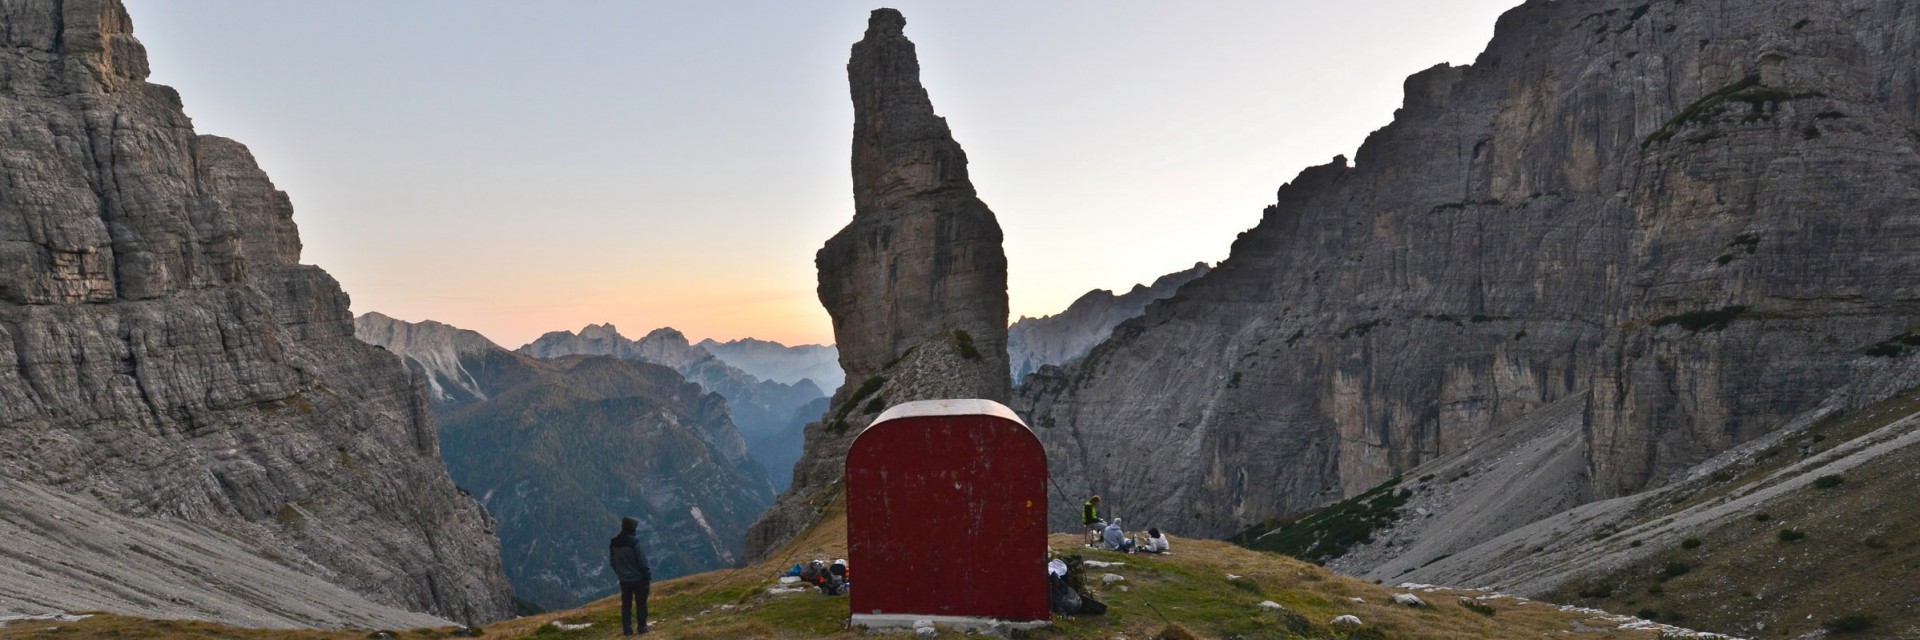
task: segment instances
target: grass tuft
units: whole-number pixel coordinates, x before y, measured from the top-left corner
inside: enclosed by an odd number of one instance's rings
[[[1821,626],[1828,631],[1835,634],[1852,634],[1865,632],[1873,628],[1878,620],[1876,615],[1854,613],[1846,615],[1826,622]]]

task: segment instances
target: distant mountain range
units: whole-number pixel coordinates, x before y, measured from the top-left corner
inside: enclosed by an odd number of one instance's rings
[[[1124,321],[1141,315],[1150,303],[1173,296],[1181,286],[1208,273],[1209,267],[1204,263],[1196,263],[1192,268],[1160,277],[1150,285],[1136,285],[1127,293],[1118,295],[1106,290],[1094,290],[1080,297],[1060,313],[1036,318],[1023,317],[1008,328],[1008,352],[1013,381],[1017,384],[1029,374],[1046,365],[1062,365],[1085,355],[1110,335],[1114,327]]]
[[[570,355],[608,355],[630,360],[644,361],[673,368],[700,385],[727,398],[735,423],[749,440],[765,437],[786,427],[794,409],[826,394],[813,380],[802,378],[791,384],[763,379],[747,372],[701,347],[691,344],[683,334],[672,328],[655,329],[638,340],[627,339],[611,323],[586,326],[578,332],[557,331],[547,333],[516,351],[536,358],[555,358]]]
[[[839,352],[836,346],[808,345],[787,346],[778,342],[746,338],[722,343],[711,339],[704,340],[696,345],[739,369],[762,379],[797,385],[802,379],[809,379],[822,389],[830,392],[843,384],[844,376],[838,363]]]
[[[622,516],[637,517],[658,578],[666,578],[727,566],[739,559],[744,529],[769,504],[774,489],[764,470],[747,455],[746,441],[730,419],[728,402],[666,366],[625,358],[577,354],[545,360],[507,350],[474,332],[431,321],[409,323],[371,312],[355,320],[356,337],[399,354],[427,390],[439,427],[442,455],[456,483],[477,496],[497,520],[505,570],[519,597],[546,608],[575,606],[610,593],[615,583],[606,572],[602,547]]]

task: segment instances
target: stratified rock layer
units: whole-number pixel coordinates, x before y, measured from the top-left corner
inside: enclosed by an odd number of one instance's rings
[[[9,499],[10,504],[99,504],[121,516],[177,521],[224,532],[278,563],[381,602],[460,621],[488,621],[512,614],[511,598],[487,514],[453,485],[439,459],[434,428],[418,389],[394,357],[354,339],[347,297],[323,270],[298,263],[300,245],[288,197],[275,189],[240,143],[194,133],[174,90],[145,82],[147,61],[122,5],[111,0],[0,3],[0,149],[0,339],[0,474],[10,486],[36,486],[74,500]],[[265,616],[235,618],[229,603],[201,606],[189,594],[217,590],[269,606],[313,590],[240,571],[247,562],[233,562],[237,574],[199,573],[167,593],[120,592],[81,603],[85,608],[250,622],[339,624],[338,612],[306,619],[299,604]],[[143,548],[114,549],[121,558],[136,558]],[[100,553],[77,548],[74,562]]]
[[[748,533],[746,547],[749,558],[762,557],[803,531],[833,499],[844,472],[845,455],[854,437],[887,406],[921,399],[982,398],[1003,401],[1008,397],[1006,263],[999,224],[968,181],[965,156],[921,86],[914,46],[901,32],[906,21],[897,10],[873,10],[865,37],[853,46],[848,73],[855,113],[852,165],[856,209],[854,219],[816,254],[820,299],[832,318],[846,382],[836,391],[826,416],[804,428],[805,448],[793,469],[792,484]]]
[[[1909,352],[1920,299],[1920,14],[1901,2],[1625,2],[1533,0],[1503,16],[1489,49],[1470,67],[1436,67],[1407,80],[1405,104],[1391,124],[1369,137],[1351,167],[1344,159],[1300,173],[1218,268],[1126,324],[1078,365],[1029,376],[1017,404],[1049,445],[1056,477],[1072,491],[1098,491],[1133,522],[1212,536],[1357,493],[1566,397],[1591,392],[1580,428],[1591,499],[1636,492],[1727,448],[1768,432],[1851,382],[1872,377]],[[1073,514],[1056,509],[1056,526],[1071,527]]]

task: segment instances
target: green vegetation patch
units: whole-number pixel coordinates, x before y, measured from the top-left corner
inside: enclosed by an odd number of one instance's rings
[[[1770,120],[1777,111],[1780,104],[1799,99],[1826,97],[1822,92],[1793,92],[1765,86],[1758,74],[1750,75],[1711,93],[1694,102],[1645,139],[1641,145],[1643,149],[1672,140],[1680,130],[1690,125],[1709,123],[1725,115],[1731,104],[1746,104],[1750,108],[1742,122]]]
[[[1920,347],[1920,334],[1908,332],[1898,335],[1882,341],[1863,350],[1864,355],[1875,357],[1895,358],[1904,357],[1914,347]]]
[[[1710,332],[1724,330],[1735,320],[1749,313],[1748,306],[1735,305],[1716,310],[1703,310],[1662,317],[1652,321],[1652,326],[1657,327],[1676,325],[1693,332]]]
[[[1351,337],[1363,337],[1375,328],[1387,323],[1386,319],[1375,319],[1373,320],[1365,321],[1349,327],[1338,334],[1339,339],[1345,339]]]
[[[1862,633],[1873,628],[1877,621],[1877,616],[1866,614],[1860,614],[1856,613],[1843,616],[1826,622],[1822,625],[1824,629],[1835,634],[1851,634]]]
[[[982,354],[976,346],[969,333],[963,330],[955,330],[953,333],[959,350],[963,358],[970,360],[978,360],[982,358]]]
[[[1374,532],[1391,526],[1400,519],[1399,508],[1405,505],[1411,496],[1411,491],[1393,491],[1401,481],[1398,476],[1364,493],[1317,511],[1309,512],[1290,520],[1272,521],[1255,526],[1231,538],[1231,542],[1251,549],[1280,553],[1318,564],[1344,556],[1354,545],[1370,543]]]
[[[854,394],[839,410],[829,424],[829,429],[836,433],[843,433],[851,427],[844,419],[852,412],[854,407],[861,406],[861,402],[878,391],[888,380],[883,376],[872,376],[864,381]],[[866,413],[877,413],[869,404]],[[884,409],[884,401],[880,408]]]

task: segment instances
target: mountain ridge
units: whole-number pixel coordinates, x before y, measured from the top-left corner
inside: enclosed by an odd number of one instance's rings
[[[353,340],[347,295],[325,270],[300,263],[303,249],[291,202],[238,141],[196,133],[176,90],[148,82],[149,60],[123,4],[113,0],[67,0],[0,4],[0,145],[7,149],[0,188],[0,479],[10,528],[22,537],[0,561],[0,606],[40,611],[78,607],[285,626],[371,624],[426,617],[481,623],[509,616],[514,609],[487,513],[447,477],[423,397],[396,358]],[[126,585],[99,590],[38,588],[43,576],[71,576],[90,586],[123,565]],[[152,532],[149,546],[111,535],[117,531]],[[142,552],[186,551],[175,566]]]
[[[614,356],[571,354],[545,360],[506,350],[477,333],[434,321],[410,323],[371,312],[358,318],[359,338],[392,351],[423,379],[464,379],[472,393],[449,395],[434,403],[447,469],[496,517],[508,575],[522,599],[543,607],[571,607],[604,595],[614,587],[598,549],[622,517],[636,517],[655,572],[663,579],[731,565],[740,557],[744,529],[770,503],[774,488],[759,464],[749,458],[747,442],[731,422],[728,403],[665,365]]]
[[[1920,257],[1904,247],[1919,235],[1920,89],[1908,80],[1920,54],[1892,44],[1918,41],[1915,17],[1886,4],[1728,2],[1723,4],[1535,1],[1503,14],[1493,40],[1471,67],[1437,66],[1407,79],[1405,103],[1392,123],[1368,137],[1351,165],[1344,157],[1299,173],[1219,266],[1128,322],[1078,364],[1030,374],[1015,403],[1037,426],[1068,489],[1116,499],[1130,512],[1177,529],[1223,536],[1267,518],[1317,507],[1353,496],[1571,395],[1592,393],[1583,428],[1589,493],[1596,500],[1637,493],[1732,447],[1764,435],[1841,388],[1885,373],[1898,350],[1874,347],[1911,332],[1916,300],[1905,284]],[[1071,509],[1055,508],[1055,526],[1071,526]]]

